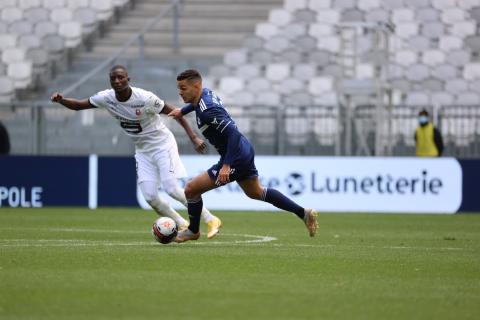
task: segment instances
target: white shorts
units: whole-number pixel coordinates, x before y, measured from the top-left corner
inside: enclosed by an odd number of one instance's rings
[[[187,172],[182,162],[181,162],[176,143],[172,147],[163,149],[146,152],[139,152],[137,151],[135,155],[137,171],[137,183],[145,181],[155,181],[159,187],[164,182],[174,179],[187,178]]]

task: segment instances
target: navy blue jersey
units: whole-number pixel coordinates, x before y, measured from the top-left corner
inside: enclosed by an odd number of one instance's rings
[[[196,114],[196,122],[198,127],[204,136],[217,150],[221,157],[221,162],[230,165],[236,162],[242,162],[244,159],[252,157],[254,152],[251,143],[239,131],[234,121],[230,116],[224,107],[221,100],[209,89],[203,87],[201,98],[197,106],[188,105],[182,108],[182,113],[186,114],[194,110]]]

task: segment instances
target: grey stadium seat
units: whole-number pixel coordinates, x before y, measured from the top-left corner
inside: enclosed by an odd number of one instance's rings
[[[448,92],[452,94],[456,94],[467,91],[468,89],[468,82],[463,79],[452,79],[454,80],[449,80],[446,82],[445,89]]]
[[[435,91],[439,91],[443,90],[444,86],[444,81],[434,78],[428,78],[421,82],[421,86],[426,90],[431,92]]]
[[[454,99],[453,95],[447,92],[441,91],[439,92],[433,92],[431,95],[431,102],[432,104],[445,105],[449,105],[453,104],[454,100]]]
[[[238,67],[235,72],[235,75],[241,78],[245,79],[249,79],[258,77],[262,74],[261,73],[260,65],[256,64],[243,64]]]
[[[281,81],[279,87],[278,86],[279,92],[280,92],[286,95],[289,95],[295,92],[300,91],[305,88],[305,81],[295,78],[288,78]]]
[[[294,46],[304,52],[310,52],[316,48],[317,46],[317,41],[318,40],[313,37],[305,35],[306,36],[301,36],[294,40]]]
[[[263,50],[256,50],[251,53],[250,57],[250,61],[253,63],[266,64],[272,61],[273,59],[273,55],[271,52],[261,49]]]
[[[317,13],[315,11],[307,9],[303,9],[305,10],[300,10],[296,11],[294,17],[294,21],[301,21],[308,24],[312,23],[316,21],[316,17]]]
[[[283,30],[282,34],[288,39],[294,40],[295,39],[301,36],[303,36],[307,34],[307,27],[305,24],[295,23],[291,23],[283,28]]]
[[[412,65],[407,68],[406,75],[407,79],[411,80],[412,81],[422,81],[429,77],[430,70],[429,69],[426,65],[420,64],[415,64],[413,65]]]
[[[23,20],[21,21],[16,21],[11,23],[8,28],[8,32],[14,34],[20,35],[31,34],[33,31],[33,27],[31,23]]]
[[[439,38],[445,34],[445,27],[443,23],[439,22],[430,22],[422,24],[421,33],[423,35],[426,37],[431,38]]]
[[[417,11],[416,12],[416,19],[421,22],[423,23],[434,22],[439,21],[440,17],[440,14],[438,10],[431,8],[422,8]]]
[[[313,64],[310,63],[306,64],[297,64],[293,65],[293,67],[292,76],[297,79],[302,80],[308,81],[310,79],[316,76],[316,66]]]
[[[403,8],[404,6],[404,0],[383,0],[382,3],[382,7],[388,10],[398,9],[399,8]]]
[[[263,48],[264,44],[264,40],[262,38],[255,36],[250,36],[245,39],[243,43],[243,47],[247,48],[249,51],[258,49]]]
[[[415,50],[422,51],[432,48],[431,41],[429,38],[422,36],[417,35],[419,36],[413,36],[408,39],[408,43],[410,48]]]
[[[8,77],[2,76],[0,74],[0,102],[8,102],[13,99],[15,90],[14,84],[12,80]]]
[[[28,35],[24,35],[20,37],[18,41],[20,47],[28,49],[39,48],[42,46],[42,39],[38,36],[34,34],[30,34]]]
[[[21,9],[13,7],[7,7],[3,9],[1,9],[1,11],[0,20],[9,23],[22,20],[23,18],[23,12]]]
[[[386,11],[386,10],[378,8],[367,12],[365,16],[365,20],[369,22],[389,22],[390,20],[389,12]]]
[[[457,68],[454,66],[450,64],[442,64],[444,65],[439,65],[432,68],[432,76],[433,76],[439,79],[444,80],[454,79],[456,77],[457,73]]]
[[[24,16],[27,20],[28,21],[33,24],[43,21],[48,21],[50,16],[49,11],[44,8],[40,7],[34,7],[36,8],[31,8],[27,10],[24,12]]]
[[[274,37],[267,39],[264,46],[265,48],[266,49],[272,52],[277,54],[284,51],[289,47],[290,43],[290,41],[286,38],[282,36],[274,36]]]
[[[465,42],[466,46],[470,48],[474,51],[480,51],[480,36],[478,35],[474,35],[476,36],[468,36],[465,40]]]
[[[341,22],[358,22],[365,21],[365,12],[357,9],[347,9],[343,11],[342,10],[341,18]]]
[[[461,50],[456,50],[448,53],[447,52],[447,56],[446,61],[456,66],[462,66],[469,62],[470,60],[470,55],[467,51]]]
[[[43,21],[36,24],[35,23],[34,32],[35,34],[41,37],[43,37],[47,35],[53,35],[58,34],[58,25],[50,21]]]
[[[463,46],[463,42],[461,38],[459,37],[448,35],[449,36],[444,36],[439,39],[439,48],[445,52],[449,52],[453,50],[457,50],[462,48]]]
[[[249,80],[246,87],[247,91],[255,93],[271,90],[271,85],[270,81],[265,78],[259,77],[258,78],[254,78]]]
[[[409,7],[417,9],[421,8],[430,7],[430,1],[428,0],[404,0],[404,5],[407,7]]]
[[[288,49],[280,53],[280,61],[282,62],[286,62],[293,65],[296,64],[303,62],[304,58],[304,55],[298,49],[294,48],[292,49]]]
[[[15,88],[20,89],[25,89],[31,83],[32,77],[32,62],[22,61],[24,62],[18,62],[12,63],[8,65],[7,75],[14,81]]]
[[[356,0],[333,0],[332,7],[332,8],[343,9],[351,9],[356,7]]]

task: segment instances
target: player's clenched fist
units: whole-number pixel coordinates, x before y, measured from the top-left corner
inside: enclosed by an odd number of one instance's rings
[[[54,102],[60,102],[63,98],[62,94],[58,92],[55,92],[51,97],[51,101]]]

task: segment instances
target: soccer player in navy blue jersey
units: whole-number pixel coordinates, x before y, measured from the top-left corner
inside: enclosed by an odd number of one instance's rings
[[[197,126],[204,136],[217,150],[220,155],[219,161],[206,171],[195,177],[187,183],[185,190],[188,206],[188,213],[190,221],[189,228],[179,233],[175,241],[180,242],[196,240],[200,237],[199,227],[201,210],[203,206],[202,194],[208,191],[231,182],[236,181],[248,197],[258,200],[268,202],[280,209],[291,212],[303,220],[311,237],[315,236],[318,225],[316,218],[318,214],[312,209],[305,209],[275,189],[263,187],[260,183],[254,161],[254,148],[247,138],[239,131],[234,121],[223,106],[221,99],[217,96],[210,89],[202,87],[202,79],[200,73],[196,70],[189,69],[184,71],[177,76],[177,85],[179,94],[187,105],[182,108],[176,108],[168,114],[177,120],[195,110]]]

